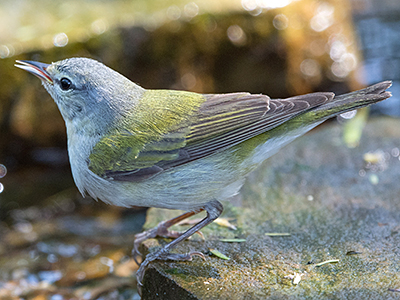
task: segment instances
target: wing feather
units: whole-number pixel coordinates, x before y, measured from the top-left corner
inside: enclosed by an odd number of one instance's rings
[[[272,99],[264,95],[254,95],[247,93],[232,93],[230,94],[204,95],[206,100],[192,116],[190,124],[172,132],[162,135],[158,140],[145,144],[136,157],[140,160],[131,162],[132,170],[113,170],[105,173],[107,177],[111,177],[115,180],[142,181],[166,169],[178,166],[200,158],[208,156],[238,144],[274,128],[288,120],[308,110],[319,106],[332,100],[334,93],[316,93],[284,99]]]

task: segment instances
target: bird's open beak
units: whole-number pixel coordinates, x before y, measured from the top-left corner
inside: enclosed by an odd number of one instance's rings
[[[22,60],[17,60],[15,66],[31,73],[39,78],[44,81],[52,84],[54,82],[53,81],[49,74],[46,70],[48,66],[51,66],[49,64],[41,63],[41,62]]]

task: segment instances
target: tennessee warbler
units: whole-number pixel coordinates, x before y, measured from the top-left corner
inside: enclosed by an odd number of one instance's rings
[[[188,212],[171,220],[161,223],[155,228],[136,235],[134,245],[134,257],[139,254],[138,247],[141,242],[151,237],[163,236],[176,238],[158,251],[147,255],[136,274],[140,286],[147,265],[154,260],[191,260],[193,255],[204,256],[200,251],[183,254],[169,253],[173,247],[216,219],[224,208],[219,201],[235,195],[242,186],[246,175],[285,145],[329,118],[386,99],[392,95],[386,91],[392,82],[382,82],[359,91],[339,96],[329,92],[320,92],[283,99],[270,99],[267,95],[246,93],[204,94],[173,90],[146,90],[117,72],[94,60],[86,58],[71,58],[50,64],[28,61],[17,61],[16,66],[30,72],[40,78],[45,88],[55,101],[65,121],[68,139],[68,151],[73,176],[77,187],[83,195],[88,194],[107,203],[122,206],[142,206],[184,210]],[[168,231],[170,226],[203,210],[208,213],[205,218],[182,234]]]

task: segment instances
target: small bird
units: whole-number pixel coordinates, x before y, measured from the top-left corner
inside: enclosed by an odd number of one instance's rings
[[[270,99],[267,95],[246,93],[204,94],[173,90],[146,90],[100,62],[87,58],[71,58],[49,64],[32,61],[17,61],[16,66],[37,76],[57,104],[66,125],[68,140],[68,152],[74,181],[82,195],[88,194],[107,203],[125,207],[138,206],[186,210],[184,214],[160,224],[155,228],[136,235],[133,250],[134,258],[139,255],[138,246],[146,239],[158,236],[175,238],[159,250],[146,256],[137,273],[139,288],[147,266],[154,260],[191,260],[194,255],[205,257],[200,251],[185,254],[169,253],[172,248],[216,219],[224,209],[220,202],[238,193],[247,174],[288,143],[331,117],[381,101],[392,96],[386,90],[392,83],[385,81],[358,91],[338,96],[330,92],[319,92],[283,99]],[[182,234],[168,230],[172,225],[203,210],[207,213],[206,217]]]

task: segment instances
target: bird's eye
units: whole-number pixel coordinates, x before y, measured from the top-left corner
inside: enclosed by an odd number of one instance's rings
[[[65,91],[71,89],[72,85],[72,83],[69,79],[64,77],[65,78],[61,78],[60,83],[61,89]]]

